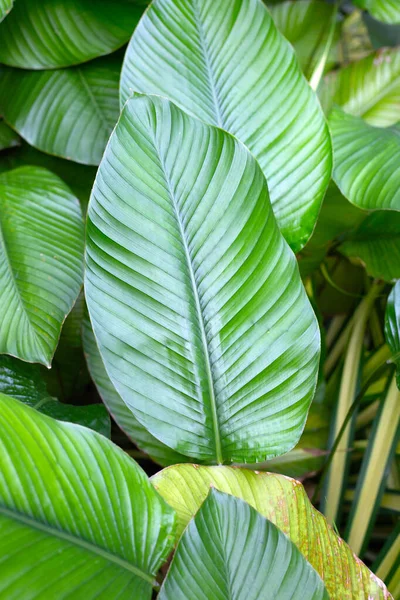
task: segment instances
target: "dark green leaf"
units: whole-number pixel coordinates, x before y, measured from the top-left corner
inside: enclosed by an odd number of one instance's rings
[[[0,0],[0,22],[6,17],[11,10],[12,9],[14,0]]]
[[[385,335],[386,341],[392,353],[392,358],[397,367],[397,383],[400,390],[400,281],[398,281],[393,288],[389,296],[385,316]]]
[[[17,133],[12,130],[3,120],[0,120],[0,151],[14,147],[19,145],[20,139]]]

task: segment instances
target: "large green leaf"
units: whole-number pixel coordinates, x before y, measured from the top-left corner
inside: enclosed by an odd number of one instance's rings
[[[294,47],[300,65],[307,79],[310,79],[326,47],[329,36],[329,24],[336,12],[334,6],[318,0],[288,0],[277,5],[270,7],[270,11],[276,26]],[[326,65],[328,69],[335,64],[337,55],[336,44],[340,32],[337,26],[335,37],[335,41]]]
[[[120,71],[120,60],[112,55],[81,66],[51,71],[28,71],[4,67],[1,78],[0,93],[0,109],[5,119],[28,143],[45,152],[85,164],[99,164],[106,143],[119,114],[118,86]]]
[[[258,161],[266,176],[275,215],[282,232],[294,251],[299,250],[311,235],[331,170],[331,152],[329,134],[316,98],[300,71],[293,49],[276,28],[267,9],[259,0],[155,0],[141,20],[128,46],[121,77],[121,90],[122,102],[133,92],[153,93],[168,97],[183,109],[208,123],[218,126],[233,134],[249,148]]]
[[[398,281],[393,288],[388,298],[385,316],[385,335],[386,341],[392,353],[392,359],[397,368],[397,383],[400,390],[400,281]]]
[[[3,120],[0,120],[0,151],[14,147],[19,145],[20,141],[18,134],[11,129]]]
[[[373,277],[387,281],[391,281],[400,277],[400,212],[378,211],[370,215],[366,218],[355,232],[348,236],[346,241],[340,245],[339,250],[347,256],[355,258],[364,265],[368,273]]]
[[[344,113],[341,109],[336,108],[330,113],[329,124],[331,129],[335,160],[334,164],[333,179],[347,199],[358,207],[368,210],[385,209],[400,210],[400,124],[385,128],[379,128],[368,124],[361,118]]]
[[[82,284],[84,229],[79,203],[64,183],[56,176],[44,169],[36,167],[23,167],[0,174],[0,353],[10,354],[29,362],[40,362],[49,367],[57,344],[63,321],[75,302]]]
[[[137,96],[127,102],[102,160],[90,200],[87,227],[86,295],[91,320],[107,372],[120,395],[139,421],[159,440],[184,455],[211,462],[258,462],[290,450],[299,439],[316,385],[319,356],[319,329],[300,280],[296,260],[279,231],[268,198],[267,185],[258,164],[243,145],[227,133],[191,117],[164,98]]]
[[[2,462],[0,485],[0,524],[2,535],[0,550],[0,594],[4,598],[86,598],[151,599],[153,577],[170,552],[174,523],[174,513],[153,490],[145,474],[136,463],[104,437],[88,429],[52,420],[0,393],[0,451]]]
[[[362,117],[368,124],[383,127],[393,125],[399,121],[400,99],[400,51],[397,47],[392,49],[383,49],[328,75],[321,91],[321,100],[328,113],[334,104],[340,105],[346,113]]]
[[[274,600],[281,598],[296,600],[328,600],[328,595],[320,577],[290,540],[273,524],[242,500],[212,489],[207,498],[182,536],[159,595],[159,600],[238,600]]]
[[[11,10],[12,9],[14,0],[0,0],[0,22],[6,17]]]
[[[178,537],[207,497],[211,486],[223,492],[231,494],[246,501],[262,515],[271,521],[291,539],[323,579],[331,600],[349,600],[373,598],[375,600],[383,600],[391,597],[385,587],[353,553],[344,541],[338,537],[322,515],[312,506],[302,485],[298,482],[285,476],[227,467],[206,467],[195,465],[176,465],[163,470],[152,478],[153,485],[172,507],[178,512]]]
[[[149,433],[143,425],[137,420],[132,412],[126,405],[112,383],[107,373],[102,359],[98,349],[89,318],[86,316],[83,322],[83,340],[86,359],[91,376],[105,405],[115,421],[119,426],[138,447],[149,455],[154,460],[162,465],[169,465],[181,462],[186,462],[187,458],[171,449]]]
[[[400,5],[398,0],[355,0],[355,3],[362,8],[369,11],[372,16],[381,21],[387,23],[400,23]]]
[[[4,20],[0,26],[0,62],[8,65],[26,69],[46,69],[63,67],[81,63],[112,52],[127,42],[143,10],[139,2],[127,2],[123,0],[18,0],[8,18]]]

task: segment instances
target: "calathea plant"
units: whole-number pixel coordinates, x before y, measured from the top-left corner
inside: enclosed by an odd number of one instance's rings
[[[398,48],[374,52],[375,28],[400,21],[394,0],[358,3],[359,7],[309,0],[264,3],[259,0],[165,0],[72,1],[0,0],[0,151],[0,599],[29,599],[294,600],[399,598],[398,465],[400,309],[400,261],[398,103]]]

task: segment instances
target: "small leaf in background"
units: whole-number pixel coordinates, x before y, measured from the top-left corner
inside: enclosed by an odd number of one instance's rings
[[[112,56],[98,59],[85,65],[64,69],[45,71],[29,71],[4,67],[2,71],[0,90],[0,109],[6,121],[30,144],[42,151],[83,164],[94,165],[99,163],[109,136],[117,120],[119,111],[118,87],[121,65],[119,57]],[[12,88],[13,94],[8,93]]]
[[[0,24],[0,63],[25,69],[49,69],[75,65],[112,52],[119,48],[128,41],[144,9],[142,2],[126,2],[122,0],[17,0],[11,14]]]
[[[400,119],[400,52],[399,48],[387,49],[383,48],[378,51],[357,62],[351,64],[341,69],[332,72],[327,75],[321,88],[320,94],[323,107],[328,114],[335,104],[339,106],[348,114],[361,117],[369,124],[379,127],[385,127],[396,124]]]
[[[134,91],[165,96],[189,113],[210,124],[220,127],[234,135],[247,146],[258,161],[267,179],[273,209],[282,233],[294,251],[300,250],[308,240],[314,227],[325,190],[329,182],[331,171],[331,147],[329,135],[318,101],[302,74],[292,47],[276,28],[267,9],[257,0],[204,0],[200,3],[195,0],[159,0],[151,5],[136,29],[127,49],[121,76],[121,99],[122,105]]]
[[[0,484],[0,524],[2,532],[0,594],[9,598],[24,598],[29,589],[42,598],[76,597],[90,600],[110,596],[124,600],[134,598],[151,600],[154,576],[171,551],[175,519],[173,511],[155,492],[141,468],[121,450],[102,436],[88,429],[50,419],[0,393],[0,453],[2,465]]]
[[[367,217],[353,234],[348,235],[346,241],[339,246],[339,251],[347,256],[359,260],[365,267],[369,275],[375,278],[382,279],[389,282],[394,280],[400,278],[400,212],[390,211],[378,211],[371,214]]]
[[[354,0],[355,4],[368,11],[372,16],[381,21],[387,23],[400,23],[400,6],[398,0]]]
[[[343,194],[349,201],[360,208],[367,210],[387,209],[400,211],[400,124],[385,128],[379,128],[368,124],[361,118],[346,114],[340,108],[336,108],[331,112],[329,120],[335,157],[334,164],[333,178]]]
[[[353,553],[349,547],[334,531],[327,523],[324,517],[312,506],[303,487],[300,483],[285,476],[268,473],[259,473],[243,469],[227,467],[209,467],[194,465],[176,465],[167,468],[153,476],[151,480],[156,489],[177,512],[178,522],[177,539],[205,500],[211,487],[242,499],[273,523],[288,536],[323,579],[331,600],[348,600],[372,598],[376,600],[385,600],[390,597],[385,587]]]
[[[3,120],[0,120],[0,151],[14,147],[20,145],[20,139],[17,133],[12,130]]]
[[[28,362],[39,362],[49,367],[59,338],[63,321],[72,308],[82,285],[84,229],[79,203],[65,184],[56,176],[44,169],[36,167],[22,167],[0,174],[0,221],[1,225],[0,256],[0,353],[10,354]]]
[[[279,231],[269,201],[266,181],[255,159],[243,145],[227,133],[188,115],[166,99],[139,95],[129,100],[111,137],[97,175],[89,206],[87,236],[86,297],[91,320],[105,368],[124,402],[152,435],[179,453],[200,461],[254,463],[272,458],[291,449],[300,438],[317,381],[320,340],[318,324],[300,280],[296,260]]]
[[[341,27],[340,38],[337,45],[337,50],[338,62],[342,65],[358,61],[371,53],[374,49],[366,26],[363,19],[363,13],[359,10],[355,10],[345,18]]]
[[[392,354],[392,359],[397,368],[397,383],[400,390],[400,280],[394,286],[389,296],[386,309],[385,320],[385,337]]]
[[[124,432],[137,446],[151,457],[156,462],[164,466],[188,461],[187,457],[179,454],[161,442],[149,433],[143,425],[137,420],[132,412],[125,404],[123,400],[116,390],[107,373],[96,342],[90,322],[89,318],[86,314],[83,321],[82,328],[83,345],[87,363],[90,374],[106,407],[118,425]]]
[[[320,577],[290,540],[273,524],[242,500],[212,489],[192,521],[191,520],[179,543],[166,578],[160,591],[159,600],[230,600],[275,600],[279,598],[289,598],[293,600],[328,600],[328,594]]]

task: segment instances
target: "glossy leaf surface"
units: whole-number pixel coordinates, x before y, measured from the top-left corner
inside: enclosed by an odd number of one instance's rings
[[[152,478],[153,485],[172,507],[177,511],[178,521],[178,537],[207,497],[211,486],[221,491],[243,499],[265,517],[271,521],[291,539],[310,563],[323,579],[331,600],[352,600],[371,597],[377,600],[392,598],[385,587],[353,553],[344,541],[338,537],[322,515],[312,506],[302,485],[296,481],[285,476],[227,467],[206,467],[195,465],[176,465],[163,470]]]
[[[151,487],[145,474],[127,455],[102,436],[88,429],[50,419],[12,399],[0,394],[0,443],[2,466],[2,477],[0,481],[0,524],[2,535],[0,554],[1,564],[0,593],[7,598],[64,597],[72,596],[91,599],[107,596],[127,600],[133,598],[151,599],[153,578],[170,551],[174,522],[174,513]]]
[[[256,462],[279,455],[294,446],[300,436],[315,387],[319,356],[319,329],[301,282],[295,258],[279,231],[268,198],[267,184],[257,163],[245,147],[227,133],[191,117],[164,98],[138,96],[127,102],[103,157],[90,200],[87,233],[86,295],[91,321],[108,374],[120,395],[139,421],[156,437],[181,454],[212,462]]]
[[[322,86],[321,99],[326,111],[329,112],[334,104],[338,105],[347,113],[361,117],[368,123],[380,127],[386,127],[399,122],[400,98],[400,52],[398,48],[388,49],[384,48],[363,59],[331,73],[326,77],[324,86]]]
[[[398,281],[393,288],[388,298],[385,316],[385,335],[386,341],[392,353],[392,359],[397,368],[397,382],[399,390],[400,388],[400,281]]]
[[[329,119],[335,157],[333,177],[337,185],[348,200],[360,208],[367,210],[388,209],[400,211],[400,124],[385,128],[379,128],[368,124],[361,118],[346,114],[336,107],[332,112]]]
[[[187,461],[186,457],[175,452],[149,433],[146,429],[135,417],[133,413],[126,405],[112,383],[110,378],[107,373],[102,359],[98,349],[89,318],[86,316],[83,322],[83,341],[85,354],[90,374],[105,405],[115,421],[119,426],[136,445],[150,456],[154,460],[164,466]]]
[[[400,23],[400,6],[398,0],[356,0],[356,4],[368,11],[376,19],[386,23]]]
[[[233,134],[247,146],[258,161],[266,176],[275,214],[282,232],[295,252],[305,244],[313,229],[325,189],[329,181],[331,168],[331,152],[328,131],[315,96],[302,75],[293,50],[276,28],[267,10],[260,0],[172,0],[156,0],[146,12],[135,31],[127,50],[121,77],[121,92],[122,104],[133,91],[166,96],[185,110],[206,122],[220,127]]]
[[[388,211],[378,211],[368,216],[354,233],[348,236],[348,240],[339,246],[339,251],[350,257],[353,257],[360,261],[365,266],[367,273],[373,277],[389,282],[400,277],[400,212]]]
[[[209,495],[182,536],[159,595],[159,600],[210,600],[275,600],[280,597],[289,600],[328,600],[328,595],[321,578],[301,554],[295,545],[272,523],[263,517],[244,501],[212,489]]]
[[[22,167],[0,174],[0,353],[10,354],[29,362],[39,362],[49,367],[58,340],[63,321],[73,306],[82,284],[84,229],[79,203],[62,181],[47,170],[35,167]]]
[[[143,7],[138,6],[139,2],[126,2],[122,0],[18,0],[9,16],[0,26],[0,63],[25,69],[49,69],[75,65],[112,52],[127,42],[141,15]]]
[[[66,69],[43,71],[28,71],[10,68],[3,68],[0,87],[0,108],[7,122],[30,144],[47,153],[85,164],[95,165],[99,163],[109,136],[117,120],[119,112],[118,85],[121,65],[119,59],[114,57],[105,57],[81,66]]]

